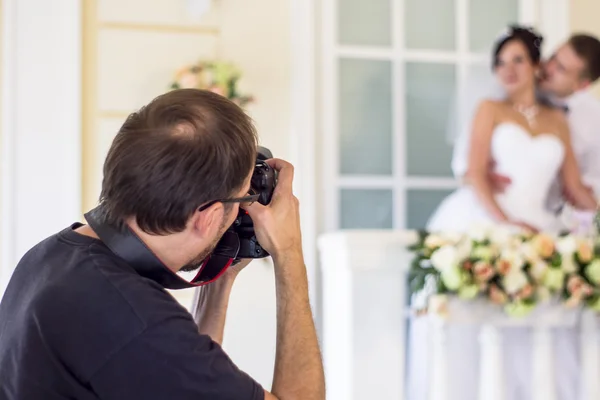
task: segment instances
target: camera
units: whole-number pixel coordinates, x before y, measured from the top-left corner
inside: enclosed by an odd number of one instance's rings
[[[269,256],[269,253],[261,247],[255,235],[253,221],[245,210],[240,208],[237,218],[228,230],[236,234],[239,238],[240,245],[238,253],[233,263],[235,264],[244,258],[263,258]],[[276,171],[264,161],[273,157],[271,151],[264,147],[258,146],[257,157],[253,173],[251,179],[251,191],[259,195],[257,201],[261,204],[266,205],[270,203],[277,180]]]

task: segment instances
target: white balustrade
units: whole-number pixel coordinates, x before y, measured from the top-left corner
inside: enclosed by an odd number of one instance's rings
[[[406,248],[417,239],[416,233],[411,231],[381,231],[370,230],[334,232],[322,235],[319,244],[323,284],[322,288],[323,310],[323,348],[329,400],[398,399],[412,400],[405,396],[406,329],[409,312],[406,277],[413,255]],[[448,304],[448,315],[444,319],[434,316],[420,317],[430,319],[432,329],[429,346],[431,360],[429,400],[446,400],[454,383],[448,376],[449,361],[447,351],[447,328],[453,324],[476,324],[480,327],[479,339],[480,353],[479,400],[505,400],[504,390],[503,343],[500,330],[505,327],[526,327],[532,330],[532,354],[531,377],[534,390],[532,400],[561,400],[553,383],[555,375],[554,341],[553,328],[579,326],[581,342],[581,400],[600,399],[600,357],[596,316],[588,312],[583,314],[554,304],[540,305],[526,318],[509,318],[498,308],[484,301],[464,302],[453,298]]]

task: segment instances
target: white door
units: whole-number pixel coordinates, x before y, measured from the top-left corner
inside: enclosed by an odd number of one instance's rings
[[[490,46],[509,23],[521,23],[551,28],[550,36],[564,35],[565,24],[547,23],[550,17],[557,18],[557,3],[550,4],[548,0],[325,0],[322,4],[321,33],[321,94],[323,195],[324,225],[325,231],[340,229],[382,229],[423,228],[429,216],[443,198],[458,186],[451,172],[452,141],[449,136],[453,106],[466,86],[469,75],[490,68]],[[563,22],[565,15],[558,15]]]

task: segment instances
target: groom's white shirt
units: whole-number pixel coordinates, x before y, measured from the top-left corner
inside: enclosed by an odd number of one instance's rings
[[[581,90],[568,98],[563,102],[568,108],[567,116],[571,135],[572,145],[584,182],[592,187],[596,195],[600,198],[600,101],[588,90]],[[453,150],[452,169],[456,178],[462,178],[467,171],[469,146],[471,133],[470,129],[466,129],[458,136]],[[550,196],[560,196],[560,191]],[[550,201],[553,203],[559,200],[555,198]]]

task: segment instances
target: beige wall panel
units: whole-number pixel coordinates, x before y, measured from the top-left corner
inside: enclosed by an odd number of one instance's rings
[[[96,132],[93,149],[93,154],[88,154],[87,157],[92,157],[94,161],[92,170],[86,178],[91,181],[86,182],[86,187],[88,191],[88,198],[94,200],[94,206],[100,193],[102,178],[102,170],[105,157],[116,134],[124,121],[124,118],[103,118],[99,120]]]
[[[577,33],[581,32],[591,34],[600,37],[600,0],[572,0],[570,7],[570,27],[572,32]],[[594,85],[593,91],[600,99],[600,81]]]
[[[190,13],[188,6],[188,0],[100,0],[98,3],[98,13],[99,21],[104,22],[114,22],[144,24],[188,25],[216,26],[219,22],[219,1],[214,1],[210,10],[199,18]]]
[[[203,57],[211,58],[215,55],[216,37],[208,35],[173,33],[160,33],[148,31],[111,30],[100,30],[98,36],[99,40],[98,49],[98,103],[100,111],[114,110],[125,111],[136,109],[158,95],[166,91],[175,71],[185,64],[192,63]]]

